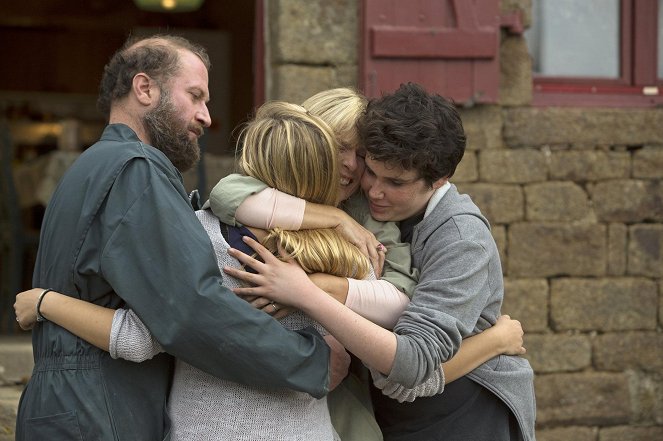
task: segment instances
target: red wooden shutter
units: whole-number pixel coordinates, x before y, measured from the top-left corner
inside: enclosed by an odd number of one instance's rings
[[[459,103],[494,103],[498,100],[499,77],[500,14],[498,0],[362,0],[362,47],[360,63],[360,86],[369,97],[375,97],[398,88],[402,82],[415,82],[421,84],[428,90],[453,99]]]

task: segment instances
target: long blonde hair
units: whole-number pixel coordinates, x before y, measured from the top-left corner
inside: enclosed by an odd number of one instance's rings
[[[337,163],[336,141],[329,126],[322,120],[301,106],[279,101],[267,102],[259,108],[254,119],[243,128],[238,145],[242,150],[237,164],[242,172],[263,182],[270,187],[308,201],[321,204],[332,205],[336,204],[339,187],[339,173]],[[281,248],[289,258],[295,259],[306,272],[323,272],[343,277],[363,278],[369,273],[368,259],[354,246],[348,242],[334,229],[288,231],[274,228],[262,242],[274,254]]]

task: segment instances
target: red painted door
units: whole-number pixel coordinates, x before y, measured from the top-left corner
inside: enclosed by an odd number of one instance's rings
[[[370,97],[375,97],[398,88],[403,82],[417,82],[428,90],[453,99],[459,103],[494,103],[498,100],[499,73],[500,13],[498,0],[362,0],[362,47],[360,61],[360,87]]]

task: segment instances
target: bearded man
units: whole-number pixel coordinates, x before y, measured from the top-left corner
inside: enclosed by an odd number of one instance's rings
[[[46,211],[32,286],[45,286],[108,308],[132,308],[168,353],[140,364],[112,358],[106,353],[45,319],[33,328],[34,371],[21,399],[17,420],[16,440],[167,440],[170,425],[165,413],[173,356],[220,378],[259,387],[295,389],[320,397],[342,379],[344,352],[333,352],[315,331],[290,332],[268,315],[250,306],[222,285],[212,245],[189,202],[180,173],[192,167],[199,158],[198,139],[211,122],[207,107],[209,59],[204,49],[180,37],[162,35],[125,43],[104,69],[98,105],[110,120],[99,141],[82,154],[62,179]]]

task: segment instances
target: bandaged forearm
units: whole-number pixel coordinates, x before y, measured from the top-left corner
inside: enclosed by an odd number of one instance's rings
[[[235,217],[242,224],[264,229],[271,229],[277,227],[287,230],[299,230],[302,224],[306,205],[306,201],[271,188],[268,188],[250,196],[241,203],[237,209]]]
[[[369,320],[387,329],[392,329],[400,316],[409,304],[409,298],[397,289],[390,283],[384,280],[364,280],[348,279],[348,293],[345,305],[352,310]]]

